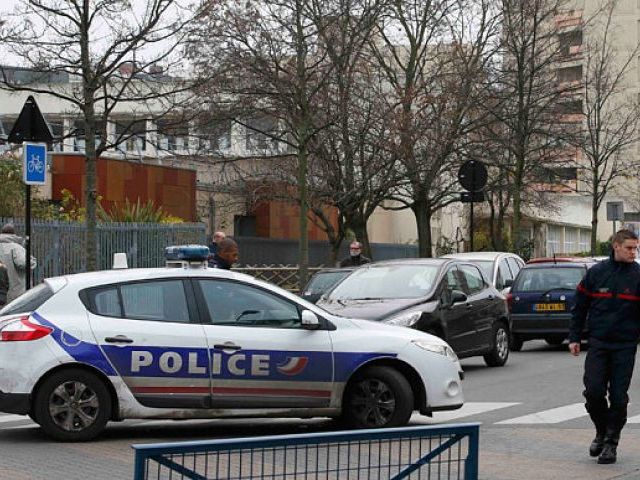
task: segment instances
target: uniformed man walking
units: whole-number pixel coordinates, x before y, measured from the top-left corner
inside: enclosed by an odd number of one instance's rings
[[[598,464],[616,463],[618,443],[621,431],[627,420],[628,389],[631,381],[640,333],[640,265],[635,261],[639,238],[631,230],[620,230],[612,238],[613,250],[609,259],[594,265],[578,285],[575,305],[570,326],[569,345],[570,352],[575,356],[579,355],[582,332],[587,324],[589,347],[584,366],[585,406],[596,428],[596,436],[590,445],[589,452],[592,457],[598,456]]]

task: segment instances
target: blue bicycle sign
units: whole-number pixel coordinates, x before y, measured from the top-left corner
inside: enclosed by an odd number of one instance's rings
[[[46,160],[47,156],[46,145],[42,144],[23,143],[23,149],[24,153],[23,158],[23,179],[25,184],[30,185],[45,185],[46,167]]]

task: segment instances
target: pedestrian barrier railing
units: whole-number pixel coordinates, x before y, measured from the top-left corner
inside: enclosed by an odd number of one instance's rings
[[[230,480],[271,479],[293,480],[298,479],[418,479],[445,479],[474,480],[478,478],[479,442],[479,423],[332,432],[157,444],[135,445],[135,469],[134,480],[159,479],[226,479]]]

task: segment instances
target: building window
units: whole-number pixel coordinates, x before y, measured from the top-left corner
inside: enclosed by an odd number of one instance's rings
[[[277,122],[274,118],[264,117],[263,118],[251,119],[246,122],[246,148],[248,152],[268,153],[277,151],[278,147],[278,141],[274,137],[277,133]]]
[[[568,56],[572,54],[572,47],[576,47],[582,45],[583,39],[583,34],[582,30],[575,30],[570,32],[561,33],[558,35],[560,54],[564,56]]]
[[[558,226],[549,225],[547,233],[547,256],[551,257],[555,254],[560,253],[561,238],[562,232],[562,228]]]
[[[73,127],[72,133],[74,141],[74,151],[79,152],[84,152],[86,143],[85,140],[86,139],[84,122],[83,120],[76,120]],[[106,129],[104,121],[100,120],[96,120],[95,125],[95,129],[96,131],[95,136],[96,148],[102,144],[101,139],[106,145],[107,139],[102,137],[102,134],[106,135]]]
[[[157,121],[158,139],[158,147],[160,150],[172,152],[179,151],[184,151],[188,149],[188,137],[189,129],[187,124],[181,119],[165,119]]]
[[[579,114],[583,113],[583,103],[581,99],[559,102],[556,106],[557,113],[562,114]]]
[[[142,152],[146,150],[146,119],[142,119],[140,120],[120,120],[115,122],[115,131],[116,137],[115,141],[117,150],[127,152]]]
[[[580,240],[579,251],[582,252],[589,252],[590,250],[591,236],[591,231],[582,229],[580,231]]]
[[[229,119],[213,119],[209,120],[203,120],[197,125],[198,137],[198,148],[201,153],[210,153],[223,152],[231,149],[231,139],[232,121]]]
[[[566,227],[564,234],[564,253],[579,253],[579,233],[578,229],[574,228],[570,228]]]
[[[557,78],[559,83],[567,83],[578,82],[582,80],[583,72],[582,65],[572,67],[557,69]]]

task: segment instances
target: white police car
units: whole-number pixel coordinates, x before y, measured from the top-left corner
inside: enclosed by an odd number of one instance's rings
[[[411,329],[337,317],[277,287],[242,274],[181,262],[178,267],[103,271],[47,279],[0,311],[0,411],[31,416],[53,438],[68,441],[88,440],[101,432],[109,420],[152,418],[286,417],[341,416],[353,427],[387,427],[407,424],[413,410],[428,413],[462,407],[461,367],[453,351],[442,339]]]

